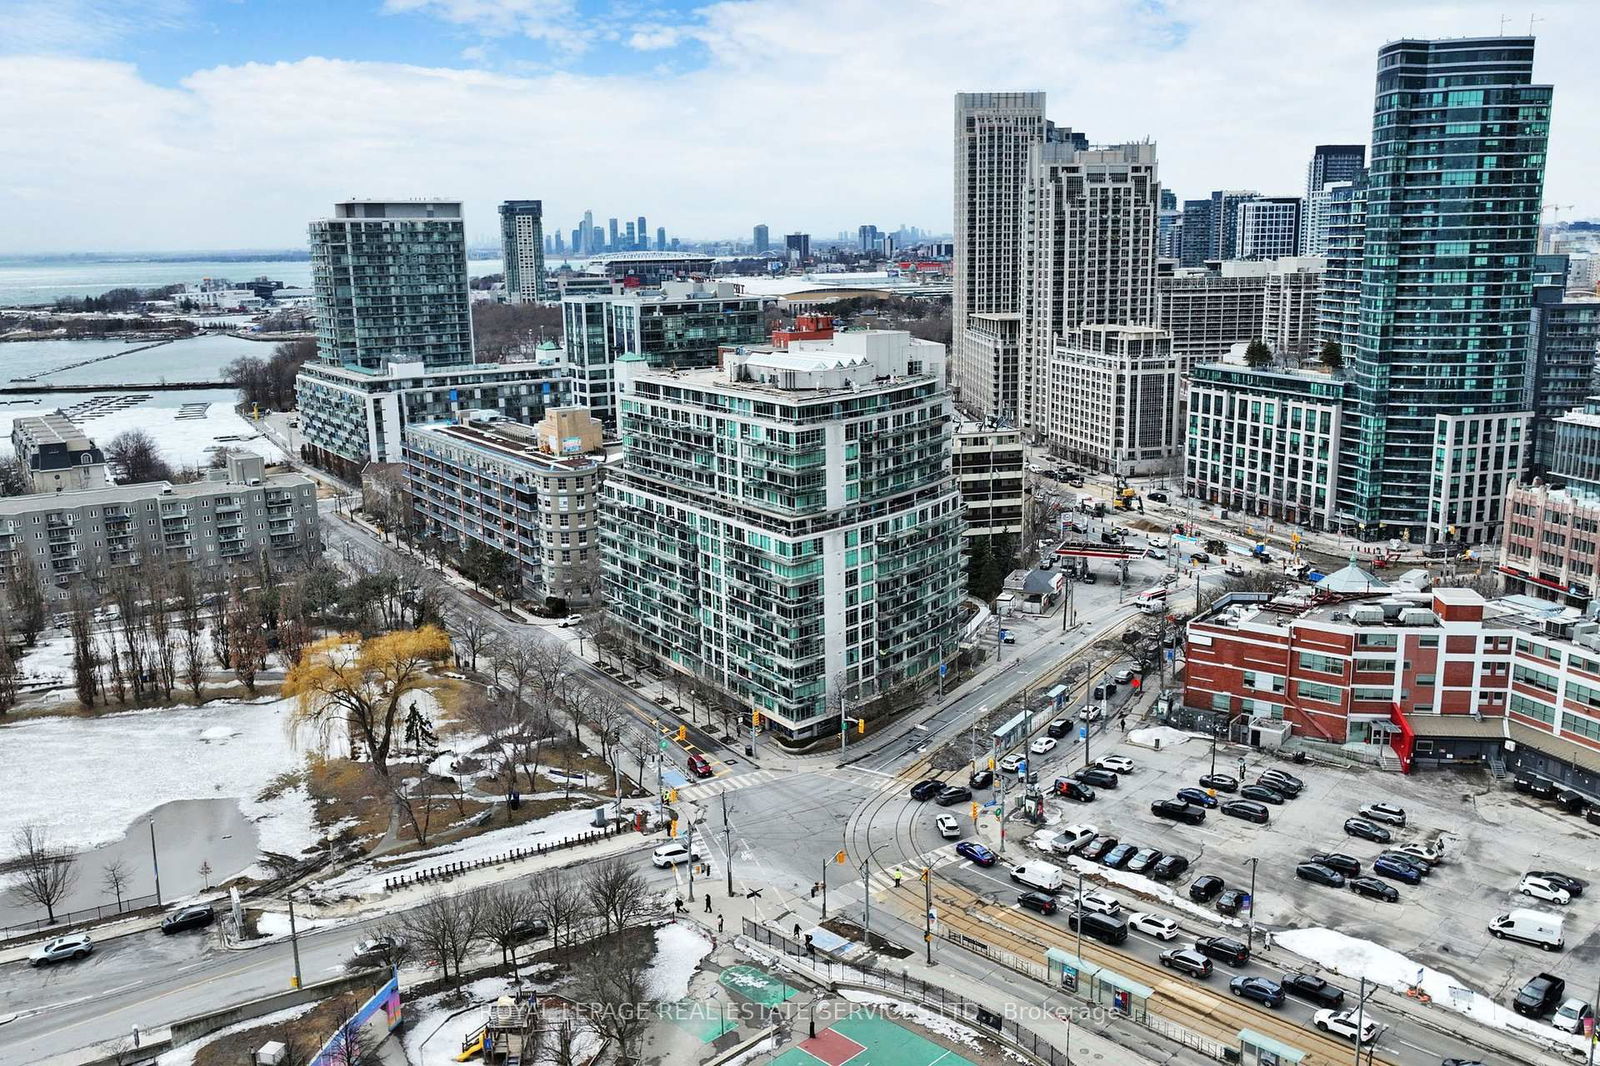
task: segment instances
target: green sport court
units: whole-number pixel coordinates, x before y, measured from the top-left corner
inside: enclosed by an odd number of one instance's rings
[[[743,964],[725,968],[719,976],[719,983],[747,1000],[764,1007],[774,1007],[794,997],[798,992],[781,981],[755,968]]]
[[[895,1066],[976,1066],[971,1061],[875,1014],[857,1014],[839,1021],[816,1037],[805,1040],[772,1061],[773,1066]]]

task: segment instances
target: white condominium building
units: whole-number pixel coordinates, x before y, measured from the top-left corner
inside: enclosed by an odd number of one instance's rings
[[[1050,423],[1053,449],[1074,463],[1123,476],[1139,476],[1166,471],[1177,452],[1180,379],[1168,332],[1148,326],[1090,325],[1069,332],[1056,343],[1053,354]]]

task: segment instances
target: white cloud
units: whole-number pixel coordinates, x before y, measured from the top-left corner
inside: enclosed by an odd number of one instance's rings
[[[0,9],[0,54],[28,52],[82,52],[96,50],[138,32],[158,31],[172,26],[190,10],[190,0],[143,0],[134,6],[125,0],[8,0]]]
[[[501,37],[518,34],[537,40],[548,41],[565,50],[580,51],[585,47],[576,5],[572,0],[384,0],[384,10],[391,13],[417,13],[431,15],[467,30],[490,37]]]
[[[629,35],[627,42],[629,47],[641,51],[651,51],[671,48],[676,46],[684,40],[686,34],[678,27],[659,25],[652,25],[643,27]]]
[[[175,88],[156,87],[125,64],[50,55],[0,60],[1,202],[8,207],[0,250],[284,246],[303,242],[306,222],[347,196],[449,195],[467,200],[470,234],[489,238],[501,198],[541,197],[552,225],[570,229],[586,207],[601,217],[643,214],[675,235],[744,235],[755,222],[828,234],[866,222],[949,227],[952,96],[963,89],[1048,90],[1051,117],[1102,142],[1150,137],[1158,142],[1163,181],[1184,198],[1226,186],[1297,192],[1313,144],[1369,139],[1376,49],[1391,38],[1496,32],[1500,9],[1488,0],[1463,0],[1402,11],[1379,0],[1132,4],[1120,0],[941,2],[870,5],[841,0],[730,0],[710,6],[686,30],[706,53],[699,70],[655,69],[603,76],[530,68],[510,73],[323,59],[199,69]],[[1598,78],[1586,50],[1600,28],[1600,6],[1571,0],[1542,6],[1536,75],[1557,85],[1546,200],[1579,206],[1563,218],[1600,213],[1600,198],[1586,177],[1600,167],[1600,144],[1586,129]],[[389,0],[390,9],[428,12],[483,37],[537,32],[565,6],[521,0]],[[641,45],[653,43],[654,23],[640,22]]]

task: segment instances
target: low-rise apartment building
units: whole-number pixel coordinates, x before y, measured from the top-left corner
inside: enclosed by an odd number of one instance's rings
[[[57,492],[104,487],[110,484],[104,453],[78,426],[58,410],[44,415],[17,418],[12,426],[11,439],[17,460],[26,468],[34,493]]]
[[[480,418],[408,426],[403,437],[406,481],[422,533],[464,550],[473,542],[504,552],[516,561],[522,597],[537,601],[562,600],[569,604],[585,604],[592,598],[600,575],[597,518],[602,465],[585,454],[552,454],[541,447],[537,428],[512,422],[486,411]]]
[[[1600,623],[1519,598],[1489,601],[1468,588],[1439,588],[1419,593],[1389,587],[1352,565],[1311,587],[1288,595],[1230,594],[1187,624],[1184,707],[1212,720],[1244,742],[1274,746],[1291,736],[1346,746],[1367,746],[1395,769],[1480,762],[1550,779],[1600,796]]]
[[[321,543],[314,482],[297,474],[265,475],[262,457],[251,454],[229,454],[225,468],[212,471],[206,480],[176,485],[160,482],[0,498],[0,582],[14,580],[22,555],[26,553],[52,601],[66,600],[73,579],[82,576],[93,582],[108,569],[147,566],[158,560],[207,570],[230,565],[253,565],[263,551],[282,559],[312,558],[321,552]]]

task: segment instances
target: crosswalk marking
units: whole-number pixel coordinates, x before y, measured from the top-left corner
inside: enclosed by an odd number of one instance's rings
[[[717,795],[723,792],[732,792],[773,781],[780,778],[795,776],[794,772],[785,770],[759,770],[748,773],[701,781],[678,789],[678,800],[695,800]]]

